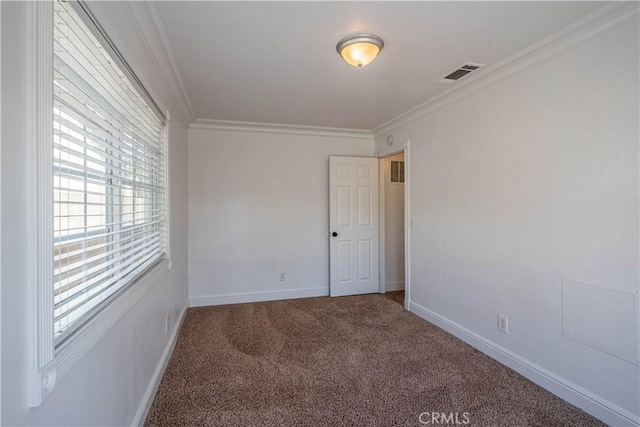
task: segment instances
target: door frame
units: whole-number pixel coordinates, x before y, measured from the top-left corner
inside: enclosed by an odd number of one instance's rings
[[[391,156],[404,152],[405,183],[404,184],[404,234],[405,238],[404,242],[405,250],[404,258],[405,270],[405,297],[404,306],[406,310],[410,310],[411,293],[410,258],[410,233],[411,229],[410,200],[410,141],[406,140],[402,149],[396,150],[379,157],[379,245],[379,293],[384,294],[386,291],[386,282],[385,278],[386,272],[385,223],[385,181],[386,171],[384,167],[385,159]]]

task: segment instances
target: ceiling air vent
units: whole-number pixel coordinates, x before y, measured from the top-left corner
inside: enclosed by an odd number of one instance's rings
[[[459,67],[454,71],[436,81],[443,83],[450,84],[471,73],[486,65],[481,64],[471,63],[466,63]]]

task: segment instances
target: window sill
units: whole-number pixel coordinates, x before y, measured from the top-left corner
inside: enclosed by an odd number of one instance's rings
[[[162,258],[145,272],[120,295],[89,321],[55,351],[53,360],[37,372],[32,382],[32,392],[31,407],[39,406],[46,397],[53,392],[58,381],[66,375],[88,351],[92,349],[123,315],[127,313],[141,298],[171,267],[171,261],[166,258]]]

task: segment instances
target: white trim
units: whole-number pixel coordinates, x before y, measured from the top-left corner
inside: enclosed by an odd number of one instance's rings
[[[162,42],[163,52],[156,52],[149,41],[154,39],[156,35],[147,36],[148,33],[140,23],[142,21],[138,17],[134,8],[127,2],[121,2],[121,5],[125,11],[137,35],[149,58],[150,58],[164,85],[178,102],[179,106],[184,118],[187,122],[192,121],[195,117],[191,106],[181,83],[181,78],[172,62],[172,54],[167,50],[166,33],[163,39],[163,33],[158,34]],[[157,53],[164,54],[166,60],[171,66],[167,67],[160,63]],[[156,31],[160,30],[155,22],[158,18],[153,13],[152,7],[148,6],[153,19]],[[170,67],[172,79],[168,78],[166,70]]]
[[[143,397],[134,416],[131,426],[143,426],[156,394],[157,390],[176,345],[179,334],[187,312],[188,307],[186,304],[182,309],[177,322],[175,324],[164,351],[153,374]]]
[[[168,260],[165,258],[161,260],[137,281],[128,285],[126,290],[109,304],[105,309],[99,312],[81,328],[67,342],[62,344],[55,354],[55,363],[59,379],[63,377],[104,335],[138,300],[168,271]]]
[[[53,2],[37,2],[31,10],[33,14],[32,24],[35,32],[33,51],[35,64],[33,78],[35,85],[33,100],[34,134],[33,143],[30,147],[33,161],[31,171],[32,181],[31,200],[32,214],[31,221],[33,229],[30,238],[32,258],[29,266],[32,272],[29,304],[30,324],[29,396],[29,406],[38,406],[55,388],[58,376],[54,361],[53,291],[53,167],[51,146],[53,137],[52,126],[53,102]]]
[[[481,351],[497,361],[514,370],[540,386],[606,423],[613,426],[628,425],[640,426],[640,420],[638,416],[623,408],[553,373],[517,354],[464,327],[441,315],[410,300],[408,309],[416,315],[450,333],[470,345]]]
[[[386,279],[386,213],[385,205],[386,195],[385,189],[386,163],[386,158],[380,158],[379,161],[379,227],[379,278],[379,293],[383,294],[388,290],[385,283]]]
[[[171,115],[169,109],[166,112],[166,119],[164,132],[165,164],[165,218],[166,246],[165,250],[168,261],[168,269],[171,270],[172,266],[171,230],[171,183],[170,153],[171,149],[170,132]]]
[[[184,83],[168,40],[165,29],[154,2],[146,2],[152,16],[154,24],[159,35],[165,55],[169,61],[170,65],[181,95],[178,99],[184,104],[183,108],[183,113],[188,114],[184,117],[190,122],[194,121],[196,117],[185,88]],[[185,106],[187,111],[184,111]]]
[[[192,129],[205,129],[225,131],[270,133],[303,135],[329,137],[363,139],[373,141],[373,135],[370,130],[312,126],[266,123],[235,121],[203,119],[199,118],[188,126]]]
[[[0,246],[0,301],[2,300],[1,296],[2,292],[2,283],[1,279],[2,275],[2,261],[1,244]],[[2,140],[2,132],[1,119],[0,122],[0,165],[2,158],[1,154]],[[0,386],[0,422],[2,419],[2,392]],[[0,9],[0,52],[2,52],[1,45],[2,47],[1,40],[1,6]],[[0,305],[0,350],[2,342],[1,337],[1,317],[1,303]],[[2,94],[0,88],[0,118],[1,116]],[[1,206],[2,206],[1,199],[1,190],[0,193],[0,212],[2,211]],[[1,356],[2,352],[0,351],[0,366],[2,366],[2,358]],[[1,377],[2,379],[1,368],[0,370],[0,384],[2,384]],[[2,81],[1,76],[1,65],[0,67],[0,82]],[[0,242],[2,241],[1,236],[1,225],[0,228]],[[0,174],[0,189],[2,180]],[[0,225],[1,223],[1,214],[0,216]]]
[[[411,251],[410,238],[411,230],[410,187],[411,180],[410,155],[410,141],[407,139],[404,145],[405,177],[404,195],[405,211],[404,227],[405,235],[405,309],[410,310],[411,292]]]
[[[394,282],[387,282],[385,286],[387,292],[400,291],[404,290],[405,288],[405,282],[403,281],[396,281]]]
[[[53,209],[53,156],[51,148],[53,144],[52,119],[53,91],[53,10],[52,3],[48,5],[38,4],[36,13],[38,38],[40,42],[37,47],[36,96],[35,104],[36,112],[36,169],[37,189],[35,193],[38,216],[36,233],[38,245],[37,249],[36,280],[39,287],[37,297],[38,303],[37,307],[38,349],[38,368],[42,368],[53,358],[53,316],[49,316],[53,311]]]
[[[388,134],[398,127],[407,124],[444,107],[475,92],[502,80],[515,73],[558,55],[571,48],[592,38],[614,29],[634,19],[638,19],[638,6],[636,2],[619,1],[610,3],[604,7],[555,33],[533,44],[511,56],[474,74],[455,84],[451,88],[444,91],[413,108],[406,111],[373,129],[372,132],[376,139]]]
[[[329,287],[321,287],[319,288],[287,289],[281,290],[258,292],[250,292],[192,297],[189,298],[189,307],[195,307],[232,304],[257,302],[279,300],[329,296]]]

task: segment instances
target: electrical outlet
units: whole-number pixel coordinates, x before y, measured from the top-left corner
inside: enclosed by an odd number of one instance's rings
[[[279,280],[282,281],[286,281],[286,273],[284,272],[280,272],[279,275]]]
[[[497,326],[498,330],[506,334],[508,333],[508,319],[505,315],[498,314],[498,319]]]
[[[167,312],[165,319],[165,332],[168,332],[169,330],[169,323],[170,317],[168,313]]]

